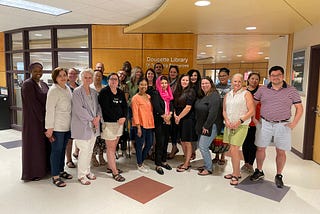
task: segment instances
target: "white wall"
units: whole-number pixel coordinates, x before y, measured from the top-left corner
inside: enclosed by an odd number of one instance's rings
[[[284,36],[286,37],[280,37],[272,41],[271,41],[270,45],[269,56],[270,57],[268,65],[269,66],[268,70],[269,69],[272,67],[277,65],[283,67],[285,71],[286,70],[287,58],[288,40],[288,36]]]
[[[310,54],[310,47],[316,45],[320,44],[320,24],[318,24],[303,30],[294,34],[293,51],[295,51],[305,49],[306,51],[306,60],[304,80],[306,82],[305,89],[307,89],[308,81],[307,83],[308,78]],[[308,91],[304,91],[306,92],[300,96],[302,96],[302,103],[304,107],[304,113],[299,123],[295,129],[294,130],[292,136],[292,147],[298,151],[302,153],[303,151],[303,140],[304,134],[305,116],[306,108],[307,110],[306,103],[306,98],[305,94],[309,92]]]

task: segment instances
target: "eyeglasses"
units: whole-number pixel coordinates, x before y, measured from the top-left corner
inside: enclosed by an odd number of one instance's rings
[[[275,75],[271,75],[269,76],[274,78],[275,77],[280,77],[284,74],[279,74]]]

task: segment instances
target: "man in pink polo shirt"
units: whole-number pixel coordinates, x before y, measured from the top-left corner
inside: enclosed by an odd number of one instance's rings
[[[258,91],[254,95],[255,103],[261,102],[261,133],[255,143],[257,147],[256,157],[257,167],[250,179],[253,181],[257,181],[264,178],[264,174],[262,170],[263,163],[265,159],[265,149],[271,142],[273,136],[276,149],[276,163],[277,173],[275,177],[275,183],[278,188],[282,188],[284,185],[282,179],[282,173],[286,160],[286,151],[290,151],[291,147],[291,130],[296,126],[302,115],[303,109],[300,96],[295,88],[287,84],[284,80],[284,69],[280,66],[275,66],[269,69],[269,76],[270,82],[267,86],[259,87]],[[290,120],[291,116],[291,108],[293,104],[295,108],[295,113],[292,120]]]

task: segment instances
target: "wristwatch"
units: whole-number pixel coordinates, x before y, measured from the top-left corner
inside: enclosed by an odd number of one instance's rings
[[[239,121],[240,119],[241,124],[245,122],[240,118]]]

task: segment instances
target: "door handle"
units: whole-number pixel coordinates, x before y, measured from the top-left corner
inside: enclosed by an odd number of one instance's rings
[[[318,104],[315,111],[313,111],[317,114],[316,115],[320,117],[319,105]]]

